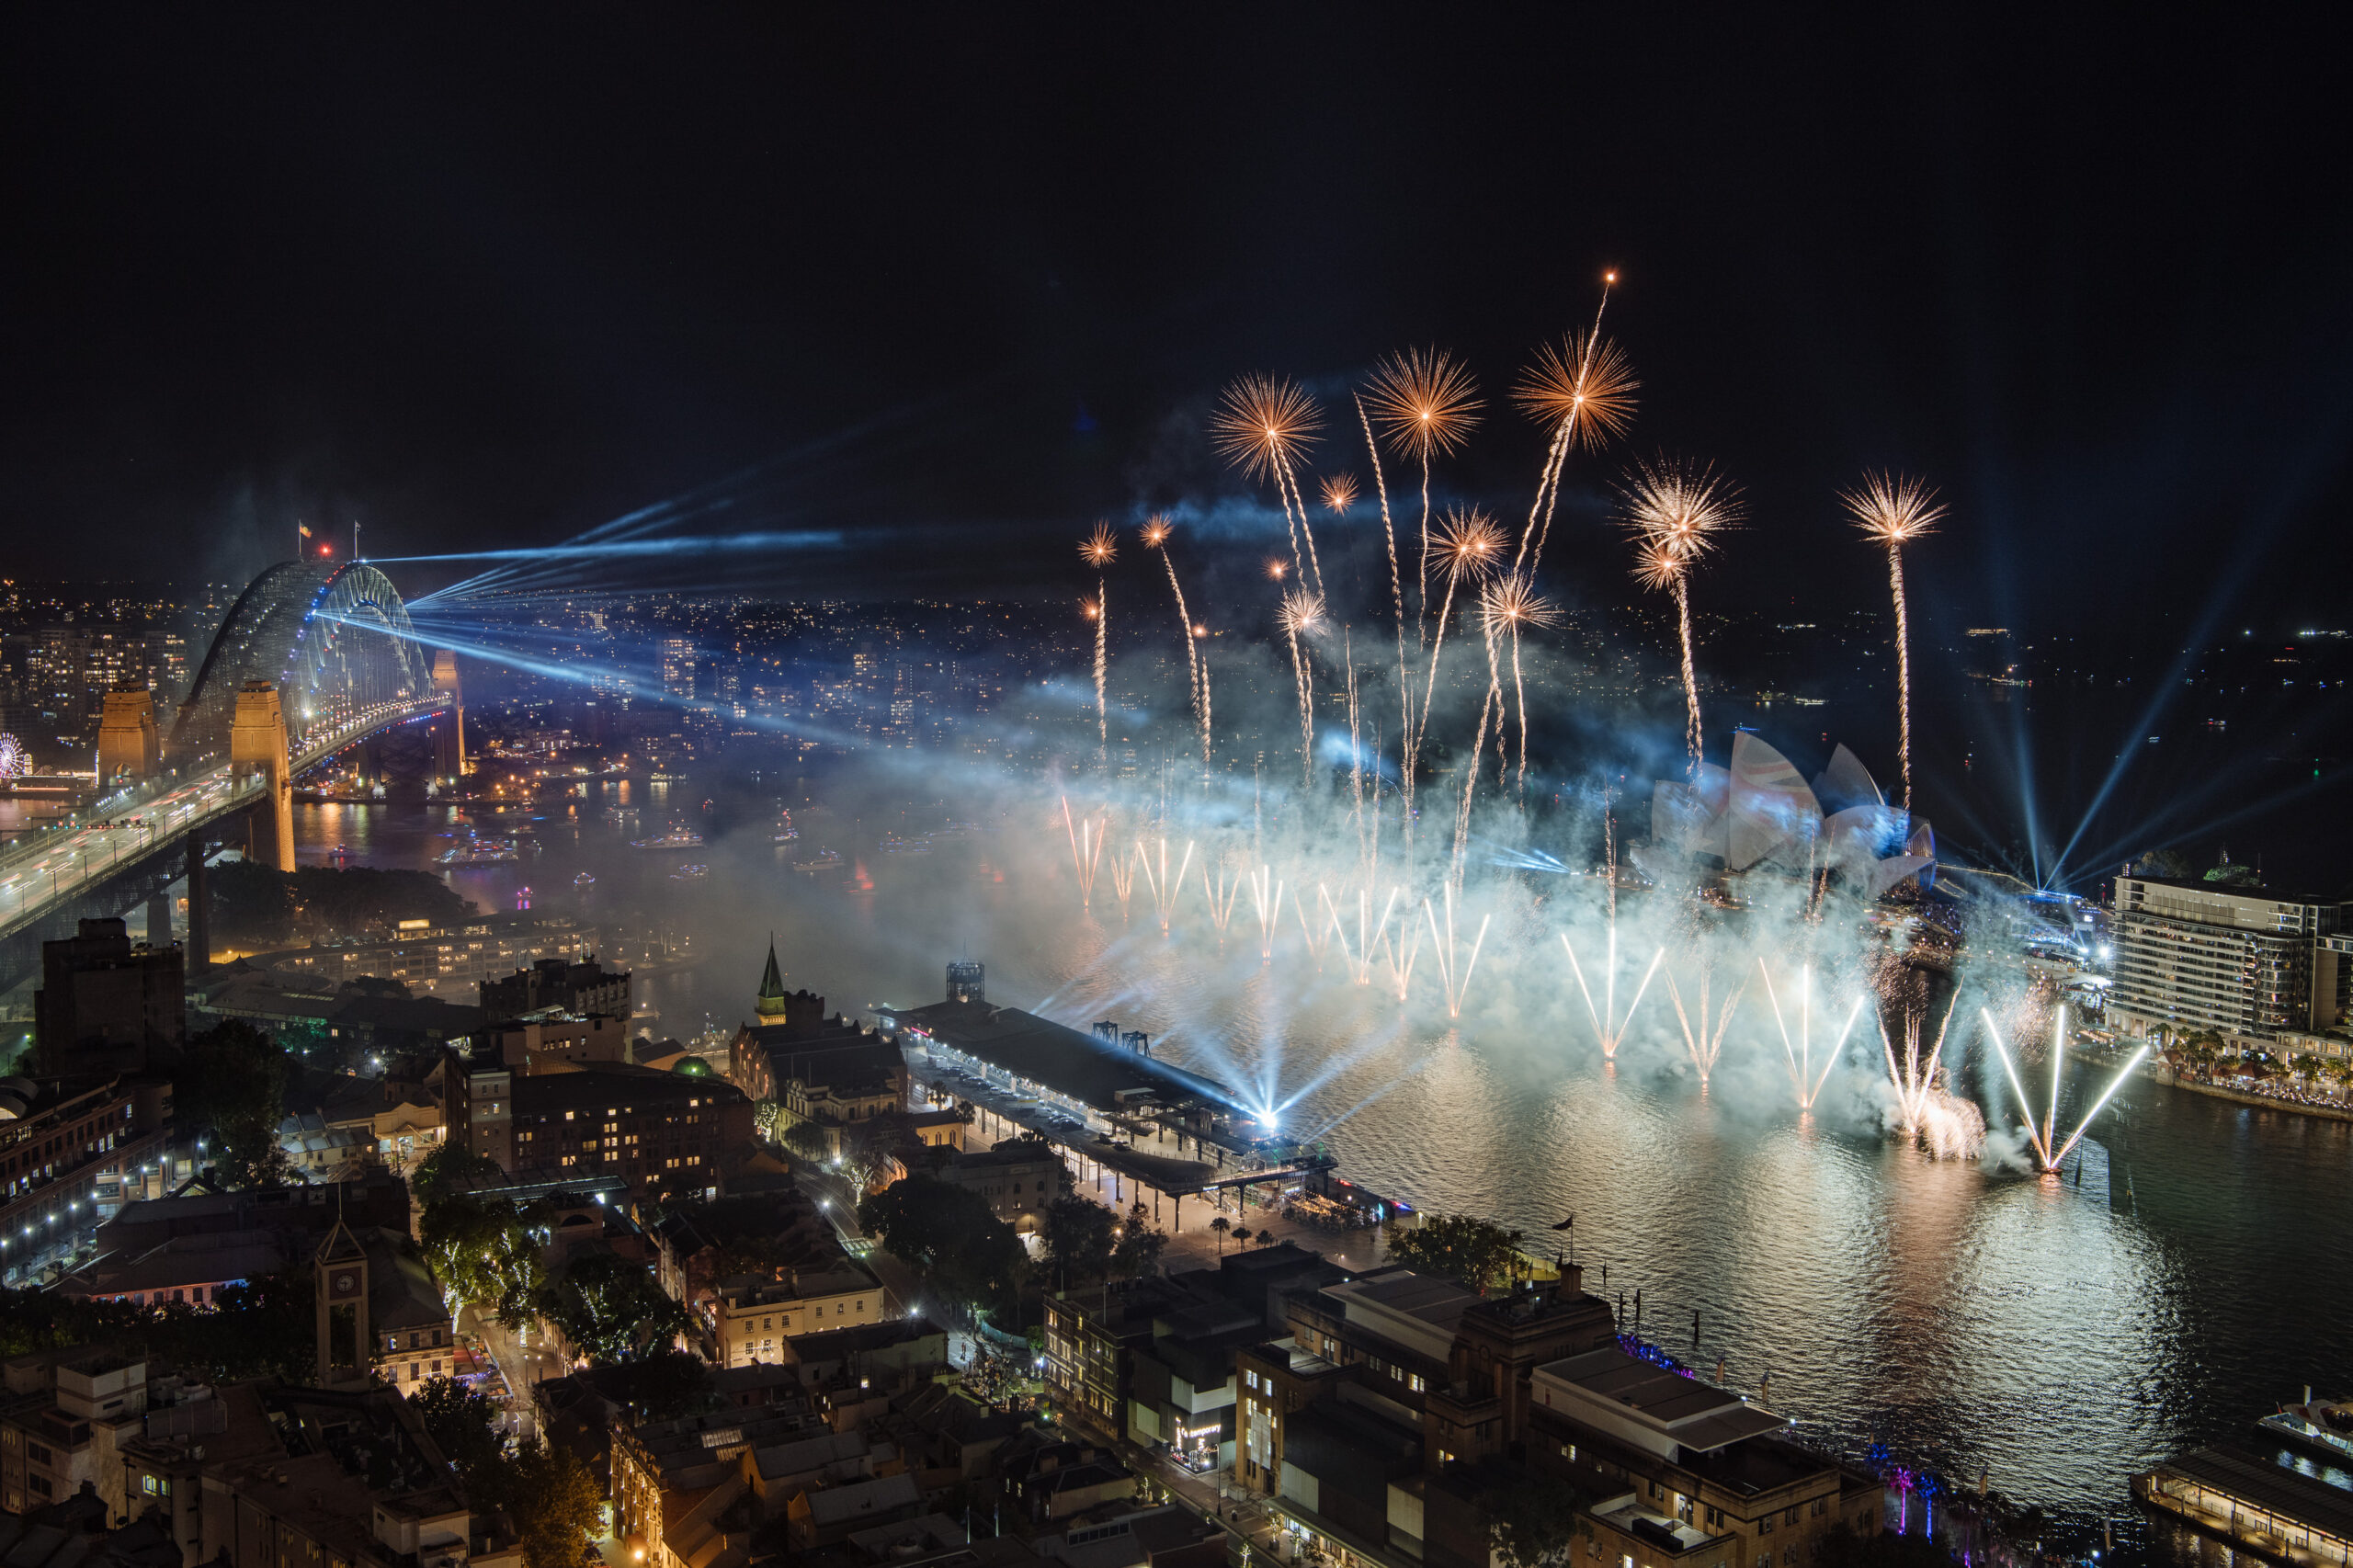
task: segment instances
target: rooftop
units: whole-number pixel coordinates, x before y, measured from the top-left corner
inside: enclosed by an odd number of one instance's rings
[[[1021,1010],[986,1004],[948,1001],[896,1014],[900,1025],[919,1037],[938,1041],[1082,1102],[1106,1114],[1123,1108],[1121,1096],[1147,1090],[1175,1102],[1199,1101],[1249,1115],[1235,1093],[1220,1083],[1152,1057],[1106,1044],[1093,1036]]]

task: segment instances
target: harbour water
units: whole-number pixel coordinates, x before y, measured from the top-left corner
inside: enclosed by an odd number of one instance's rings
[[[302,806],[297,826],[306,860],[344,845],[348,862],[426,869],[467,827],[523,842],[519,863],[448,869],[450,883],[487,908],[509,908],[525,884],[538,903],[610,919],[628,910],[673,923],[705,959],[644,986],[668,1035],[745,1017],[771,930],[789,977],[847,1011],[933,1000],[949,958],[983,959],[991,997],[1083,1026],[1101,1017],[1150,1031],[1169,1059],[1283,1102],[1287,1128],[1327,1136],[1347,1176],[1429,1210],[1476,1213],[1567,1246],[1566,1216],[1591,1289],[1641,1299],[1642,1331],[1675,1355],[1771,1403],[1819,1440],[1855,1452],[1882,1443],[1900,1460],[2087,1521],[2128,1513],[2127,1475],[2188,1445],[2253,1438],[2251,1422],[2310,1383],[2325,1393],[2353,1384],[2353,1126],[2245,1108],[2141,1082],[2122,1089],[2063,1184],[1978,1162],[1935,1162],[1879,1131],[1874,1061],[1855,1051],[1815,1116],[1796,1114],[1767,1017],[1735,1024],[1722,1068],[1704,1094],[1663,1038],[1639,1030],[1614,1064],[1601,1062],[1564,989],[1547,989],[1540,954],[1492,938],[1480,973],[1521,977],[1474,999],[1456,1024],[1351,984],[1336,953],[1319,968],[1292,939],[1265,966],[1239,913],[1222,944],[1191,897],[1165,937],[1139,885],[1124,923],[1106,887],[1082,915],[1060,825],[1032,800],[921,856],[873,852],[885,827],[796,811],[801,840],[779,846],[756,813],[722,828],[694,801],[640,785],[588,785],[578,797],[519,812],[414,805]],[[706,878],[674,880],[676,856],[628,847],[676,822],[705,830]],[[824,845],[842,851],[844,866],[815,876],[789,869]],[[1979,1051],[1967,1049],[1961,1082],[1979,1083]]]

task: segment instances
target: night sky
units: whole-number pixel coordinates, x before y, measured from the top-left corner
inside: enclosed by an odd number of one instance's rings
[[[1440,472],[1445,495],[1524,510],[1540,446],[1503,396],[1533,346],[1590,318],[1602,269],[1623,271],[1609,323],[1644,382],[1631,446],[1583,468],[1548,574],[1566,599],[1618,597],[1626,551],[1606,528],[1603,484],[1627,456],[1664,450],[1712,460],[1746,488],[1752,520],[1709,593],[1875,601],[1882,568],[1837,520],[1834,493],[1867,465],[1904,465],[1943,485],[1955,517],[1913,568],[1930,617],[2181,637],[2213,617],[2342,624],[2345,528],[2353,312],[2341,57],[2319,40],[2254,28],[1963,24],[1960,8],[1856,31],[1730,10],[1663,27],[1582,9],[1535,26],[1449,8],[1233,7],[1147,32],[1114,9],[907,7],[790,15],[564,7],[448,22],[208,7],[10,21],[0,41],[6,223],[0,273],[0,510],[16,574],[176,577],[250,573],[302,517],[367,520],[371,556],[549,542],[704,486],[736,502],[697,528],[847,528],[847,547],[776,565],[790,585],[879,593],[1034,590],[1093,518],[1243,487],[1204,454],[1198,422],[1222,384],[1249,369],[1294,374],[1329,399],[1385,351],[1434,341],[1469,358],[1491,405],[1470,458]]]

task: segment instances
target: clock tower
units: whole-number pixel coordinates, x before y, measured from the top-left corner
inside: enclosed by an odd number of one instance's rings
[[[324,1388],[368,1385],[371,1345],[369,1316],[369,1267],[367,1253],[355,1233],[339,1219],[314,1256],[318,1386]]]

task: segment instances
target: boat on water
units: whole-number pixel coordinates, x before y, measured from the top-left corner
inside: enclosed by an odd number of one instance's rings
[[[477,838],[449,849],[437,858],[438,864],[450,867],[467,867],[513,862],[520,858],[517,849],[512,842],[490,838]]]
[[[880,839],[878,846],[883,854],[892,855],[929,853],[934,846],[928,835],[904,836],[892,833],[885,833]]]
[[[670,874],[671,880],[688,881],[699,881],[708,876],[709,866],[701,864],[688,864],[679,866]]]
[[[577,888],[593,885],[597,879],[591,873],[583,869],[573,880],[573,885]]]
[[[838,868],[843,863],[842,858],[837,852],[821,846],[817,855],[811,858],[792,862],[792,869],[797,871],[813,872]]]
[[[2348,1470],[2353,1470],[2353,1402],[2313,1400],[2307,1388],[2305,1402],[2260,1418],[2256,1425],[2267,1437]]]
[[[663,835],[632,841],[632,847],[644,850],[664,850],[700,846],[704,842],[701,835],[681,827],[675,827]]]
[[[797,829],[794,825],[789,809],[780,809],[778,822],[774,829],[773,841],[779,844],[796,840],[799,836]]]

